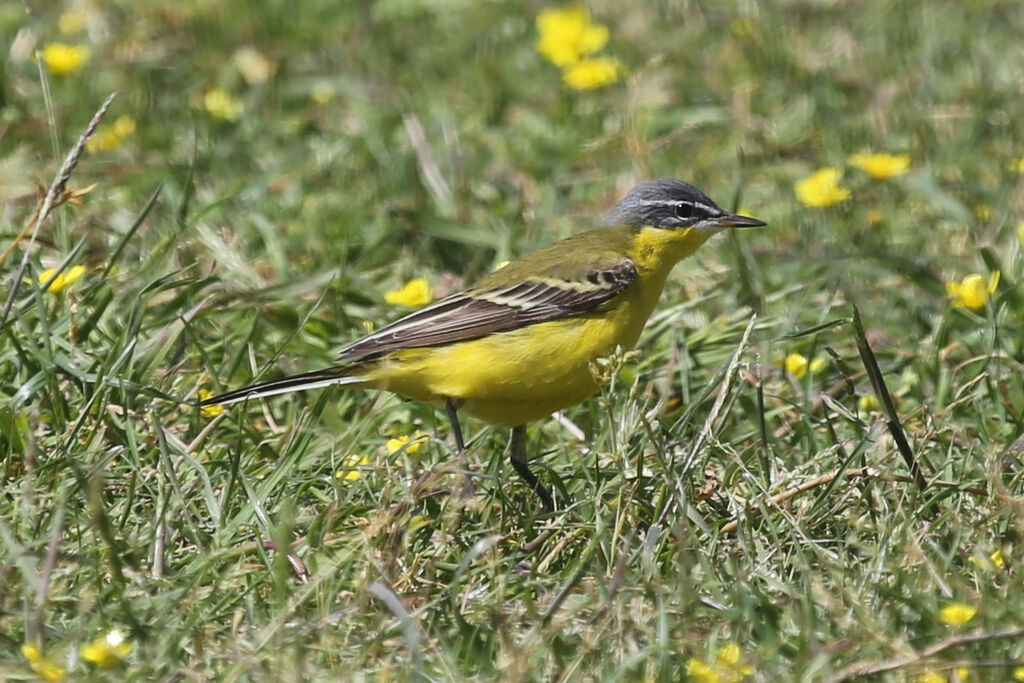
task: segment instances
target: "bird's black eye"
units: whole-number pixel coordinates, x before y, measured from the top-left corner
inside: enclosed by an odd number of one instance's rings
[[[694,208],[693,204],[686,202],[679,202],[675,208],[675,213],[678,218],[685,219],[689,219],[694,217]]]

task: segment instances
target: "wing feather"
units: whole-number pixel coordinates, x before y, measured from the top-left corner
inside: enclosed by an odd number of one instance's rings
[[[514,285],[502,287],[483,286],[450,296],[394,322],[343,349],[338,358],[339,363],[373,359],[396,350],[444,345],[468,340],[591,311],[622,293],[638,277],[634,263],[629,258],[621,258],[611,264],[589,270],[584,278],[570,279],[541,275],[528,277]]]

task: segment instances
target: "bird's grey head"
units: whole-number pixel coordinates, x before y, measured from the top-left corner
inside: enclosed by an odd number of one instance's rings
[[[673,178],[665,178],[642,183],[633,188],[611,211],[604,220],[604,226],[624,225],[635,226],[648,226],[667,229],[675,229],[688,227],[703,230],[716,230],[727,227],[753,227],[765,225],[764,221],[724,211],[702,192],[688,183]]]

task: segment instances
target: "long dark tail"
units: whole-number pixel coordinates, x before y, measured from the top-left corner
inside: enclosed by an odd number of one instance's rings
[[[330,368],[298,374],[274,380],[258,383],[203,400],[199,405],[226,405],[246,400],[324,387],[336,384],[350,384],[365,381],[362,377],[347,374],[352,368]]]

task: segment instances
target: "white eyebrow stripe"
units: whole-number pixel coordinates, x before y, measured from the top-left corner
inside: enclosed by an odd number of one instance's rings
[[[681,202],[690,203],[689,201],[683,200],[652,199],[646,199],[636,202],[642,205],[669,206],[674,206]]]
[[[649,199],[645,200],[641,200],[637,203],[644,206],[659,206],[674,207],[680,204],[685,204],[697,209],[701,210],[711,215],[718,215],[722,210],[718,207],[713,205],[709,205],[702,202],[684,199],[673,200],[665,199]]]

